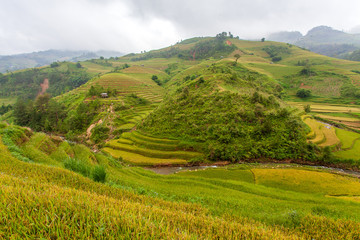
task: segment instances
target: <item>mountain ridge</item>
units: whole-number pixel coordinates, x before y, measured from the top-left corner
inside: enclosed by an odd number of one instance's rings
[[[270,34],[267,39],[282,42],[289,43],[305,48],[317,53],[332,57],[342,58],[345,59],[349,59],[348,55],[357,50],[360,49],[360,35],[358,34],[347,33],[327,26],[318,26],[311,29],[304,35],[299,32],[294,32],[284,31]]]
[[[119,57],[125,54],[119,52],[113,51],[105,51],[103,50],[97,51],[77,50],[79,51],[63,50],[58,50],[50,49],[50,50],[10,55],[0,55],[0,72],[4,73],[8,71],[14,71],[28,68],[39,67],[51,64],[52,62],[63,61],[68,61],[72,62],[83,61],[96,58],[103,57],[107,58],[114,57]]]

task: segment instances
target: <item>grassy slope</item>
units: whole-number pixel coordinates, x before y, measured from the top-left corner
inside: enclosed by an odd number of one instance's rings
[[[348,81],[358,86],[360,78],[360,75],[351,71],[352,70],[360,70],[360,64],[356,62],[331,58],[307,51],[294,46],[289,47],[291,54],[286,55],[282,55],[282,60],[274,64],[270,64],[271,60],[266,52],[262,49],[267,46],[287,46],[286,44],[274,42],[254,42],[248,41],[232,40],[233,44],[234,44],[243,51],[242,55],[239,62],[252,69],[272,77],[290,88],[286,89],[290,96],[295,94],[296,90],[303,88],[311,89],[314,94],[320,97],[312,99],[318,101],[323,101],[332,97],[339,97],[342,84],[343,86],[344,79],[349,79]],[[299,76],[298,74],[303,68],[303,66],[297,66],[298,61],[307,61],[312,64],[311,68],[315,71],[322,72],[329,72],[337,74],[318,78],[316,77]],[[297,98],[291,97],[292,100],[297,100]],[[286,76],[293,76],[289,78]]]
[[[75,238],[80,236],[90,238],[138,238],[142,239],[157,238],[181,238],[185,239],[222,237],[226,238],[247,239],[315,238],[319,239],[338,238],[359,238],[357,230],[359,226],[359,203],[340,199],[329,198],[323,195],[340,194],[347,196],[358,194],[359,181],[353,178],[343,177],[323,172],[316,172],[303,169],[252,169],[216,169],[165,176],[161,176],[142,169],[123,167],[106,156],[93,154],[82,146],[72,147],[74,152],[78,152],[78,156],[84,159],[94,156],[92,160],[105,165],[108,175],[106,184],[101,184],[58,166],[45,166],[48,164],[27,163],[17,160],[0,141],[0,187],[1,191],[0,204],[4,206],[0,212],[1,220],[0,236],[25,237],[49,237]],[[20,145],[31,143],[46,155],[42,147],[45,142],[42,134],[36,134],[28,140],[21,134],[13,135],[14,140],[26,141]],[[346,183],[354,188],[333,188],[333,186],[341,186]],[[301,185],[296,179],[307,179]],[[267,186],[253,184],[254,175],[256,182]],[[311,193],[301,193],[309,188]],[[60,143],[59,147],[68,148]],[[297,176],[291,182],[291,176]],[[29,211],[35,207],[38,211]],[[2,134],[1,141],[6,136]],[[320,183],[321,189],[317,191]]]

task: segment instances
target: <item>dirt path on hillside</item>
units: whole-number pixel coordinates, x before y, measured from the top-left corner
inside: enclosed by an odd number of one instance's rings
[[[114,113],[113,105],[111,104],[109,108],[108,107],[108,112],[113,113]]]
[[[91,134],[91,130],[98,124],[101,124],[103,122],[101,118],[97,123],[91,124],[87,130],[86,131],[88,140],[90,138],[92,133]]]

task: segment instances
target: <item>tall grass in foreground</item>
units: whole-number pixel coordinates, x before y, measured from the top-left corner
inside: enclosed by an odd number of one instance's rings
[[[95,182],[74,172],[58,167],[52,167],[42,164],[28,163],[17,160],[0,141],[0,238],[11,239],[32,239],[36,238],[59,239],[72,239],[76,238],[87,239],[309,239],[315,236],[319,239],[359,239],[359,223],[353,220],[337,219],[328,216],[327,211],[332,211],[335,206],[345,213],[337,217],[351,219],[359,208],[358,204],[339,200],[278,190],[240,181],[174,176],[160,176],[141,169],[121,168],[103,156],[95,159],[102,164],[106,164],[107,180],[112,186]],[[314,210],[325,216],[313,216]],[[135,190],[143,188],[140,194]]]

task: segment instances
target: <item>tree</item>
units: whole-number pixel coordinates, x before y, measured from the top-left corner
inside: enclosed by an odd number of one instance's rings
[[[58,62],[55,62],[51,63],[50,67],[53,68],[60,66],[59,65],[59,63]]]
[[[311,112],[311,108],[309,104],[308,104],[304,106],[304,111],[307,113]]]
[[[236,64],[237,62],[240,57],[240,55],[239,54],[235,54],[234,56],[236,59]]]
[[[82,65],[78,62],[76,65],[77,68],[82,68]]]
[[[151,79],[155,82],[160,86],[162,85],[161,81],[158,79],[157,75],[153,75]]]
[[[19,98],[15,104],[14,107],[14,112],[13,114],[15,119],[15,123],[19,125],[24,126],[28,125],[30,123],[31,119],[32,102],[25,102],[23,99]]]
[[[303,89],[301,89],[297,91],[296,96],[302,98],[306,98],[311,96],[311,91],[309,90]]]
[[[265,40],[265,38],[263,38],[262,37],[261,42],[264,42]]]

